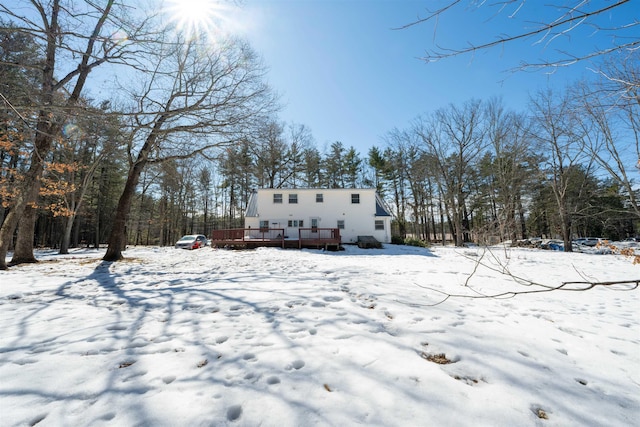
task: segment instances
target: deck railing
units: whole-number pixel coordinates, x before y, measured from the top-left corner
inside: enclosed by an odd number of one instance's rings
[[[341,242],[340,230],[337,228],[321,228],[314,227],[310,228],[300,228],[299,231],[298,248],[307,247],[325,247],[325,249],[331,246],[339,247]]]
[[[340,241],[340,230],[337,228],[320,228],[315,227],[311,228],[299,228],[299,240],[330,241]]]
[[[213,245],[244,246],[264,246],[269,245],[271,246],[294,247],[290,244],[296,245],[300,248],[304,247],[339,246],[341,242],[340,230],[337,228],[302,228],[298,229],[298,236],[286,236],[284,228],[253,228],[213,230],[210,237]],[[288,242],[285,246],[285,241]]]
[[[265,241],[284,240],[284,229],[280,228],[279,229],[269,228],[247,228],[243,229],[231,229],[213,230],[211,233],[211,241],[244,241],[248,240],[255,241]]]

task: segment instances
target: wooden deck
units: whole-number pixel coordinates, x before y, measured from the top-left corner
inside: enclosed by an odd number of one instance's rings
[[[289,236],[285,235],[285,229],[279,228],[258,229],[246,228],[234,229],[213,230],[210,237],[212,247],[244,248],[251,249],[259,247],[305,248],[317,248],[339,250],[341,242],[340,230],[337,228],[299,228],[297,236]]]

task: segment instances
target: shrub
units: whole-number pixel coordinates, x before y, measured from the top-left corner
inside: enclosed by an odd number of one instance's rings
[[[392,235],[391,242],[392,244],[401,245],[399,244],[404,244],[404,239],[400,236],[394,235],[393,237]]]
[[[428,247],[428,244],[425,242],[419,239],[413,238],[406,238],[404,242],[405,245],[421,247]]]

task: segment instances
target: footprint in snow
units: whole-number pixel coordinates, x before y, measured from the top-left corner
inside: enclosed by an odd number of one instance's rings
[[[245,361],[249,361],[254,362],[252,361],[257,361],[257,357],[252,353],[246,353],[243,357],[243,358]]]
[[[205,307],[201,304],[186,304],[182,306],[182,310],[187,311],[193,311],[197,312],[203,309]]]
[[[109,421],[113,420],[116,416],[116,413],[114,412],[109,412],[99,417],[99,420],[105,421]]]
[[[242,406],[240,405],[234,405],[230,407],[229,407],[227,411],[227,420],[230,421],[235,421],[239,419],[241,417],[242,413]]]
[[[276,376],[272,376],[267,379],[267,384],[272,385],[278,384],[282,381]]]
[[[285,370],[290,370],[294,369],[297,370],[301,369],[305,366],[305,362],[302,360],[295,360],[286,366]]]
[[[140,337],[135,337],[125,348],[131,349],[136,348],[141,348],[146,346],[150,343],[149,342],[146,338]]]
[[[252,372],[248,372],[243,378],[248,381],[254,382],[260,378],[259,376]]]
[[[306,303],[304,300],[294,300],[286,303],[285,304],[287,307],[292,308],[297,305],[303,306],[307,304]]]

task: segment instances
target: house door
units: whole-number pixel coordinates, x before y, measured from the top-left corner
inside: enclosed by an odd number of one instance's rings
[[[317,229],[319,225],[319,218],[311,218],[310,220],[311,224],[312,232],[317,232]]]
[[[304,226],[304,220],[290,219],[287,223],[286,235],[290,238],[295,239],[299,238],[299,228],[303,228]]]

